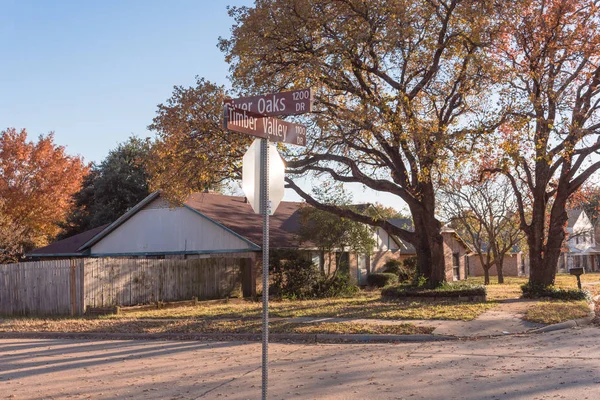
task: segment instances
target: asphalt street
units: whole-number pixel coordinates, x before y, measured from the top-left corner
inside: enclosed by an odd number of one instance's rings
[[[443,342],[380,344],[270,344],[269,399],[586,399],[600,399],[600,329],[594,326],[542,334]],[[60,340],[36,339],[0,339],[0,399],[259,399],[261,394],[260,343],[236,342]]]

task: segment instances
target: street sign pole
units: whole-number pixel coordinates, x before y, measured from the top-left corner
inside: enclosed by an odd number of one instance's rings
[[[225,100],[223,125],[224,129],[230,130],[255,136],[260,138],[260,200],[251,203],[254,210],[260,208],[259,212],[263,215],[263,222],[262,297],[263,303],[262,318],[262,399],[266,400],[268,396],[268,357],[269,317],[268,313],[269,281],[269,215],[272,211],[269,196],[269,141],[278,142],[295,145],[306,146],[306,127],[301,125],[273,118],[278,115],[297,115],[312,112],[313,100],[313,94],[311,88],[275,93],[265,95]],[[253,145],[245,155],[252,164],[247,188],[252,190],[255,180],[255,176],[251,171],[254,167],[255,151]],[[283,194],[274,188],[274,198],[276,202],[280,201]],[[279,181],[280,176],[274,173],[274,180]],[[255,198],[256,193],[252,192],[250,197]],[[275,151],[280,163],[281,159]],[[261,205],[256,208],[256,203]]]
[[[262,399],[267,400],[268,394],[268,360],[269,314],[268,310],[269,292],[269,218],[270,211],[269,206],[269,139],[261,139],[261,190],[263,222],[263,248],[262,271],[262,298],[263,304],[262,317]]]

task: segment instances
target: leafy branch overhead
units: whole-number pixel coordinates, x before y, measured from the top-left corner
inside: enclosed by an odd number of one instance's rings
[[[479,93],[489,84],[483,50],[489,42],[486,4],[469,2],[333,1],[310,2],[272,0],[258,3],[254,8],[232,8],[231,13],[236,20],[231,39],[221,39],[221,47],[230,63],[234,85],[256,93],[295,87],[314,87],[317,112],[309,117],[312,129],[309,136],[306,152],[297,152],[288,159],[289,186],[313,206],[378,226],[385,223],[320,203],[309,193],[302,191],[295,181],[294,175],[325,175],[341,182],[358,182],[377,191],[394,194],[407,203],[415,221],[415,231],[411,232],[392,226],[386,226],[390,231],[418,248],[420,270],[435,282],[444,279],[441,225],[435,217],[434,182],[436,175],[445,171],[448,157],[461,157],[468,148],[463,140],[480,134],[493,124]]]

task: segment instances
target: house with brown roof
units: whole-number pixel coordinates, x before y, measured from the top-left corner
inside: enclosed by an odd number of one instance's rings
[[[261,261],[262,227],[262,216],[254,213],[249,203],[242,197],[224,195],[212,193],[194,193],[181,206],[173,206],[156,191],[111,224],[82,233],[30,252],[27,256],[36,259],[90,257],[186,258],[229,257],[239,257],[252,258],[257,263]],[[370,255],[351,254],[345,249],[339,249],[342,259],[348,262],[351,274],[359,284],[366,284],[366,276],[372,272],[379,272],[389,258],[403,259],[417,255],[413,247],[381,229],[374,231],[378,245]],[[300,243],[296,233],[300,227],[300,210],[306,203],[283,201],[270,218],[270,247],[280,249],[297,249],[305,252],[319,264],[324,258],[313,243]],[[466,245],[454,231],[446,228],[442,231],[447,261],[447,280],[466,279],[465,255],[468,251]],[[406,224],[407,221],[391,221],[398,224]]]

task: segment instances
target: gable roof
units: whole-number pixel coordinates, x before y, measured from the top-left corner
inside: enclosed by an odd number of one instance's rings
[[[92,229],[56,242],[44,247],[36,249],[24,255],[27,256],[38,257],[45,256],[43,257],[62,256],[83,256],[85,252],[79,250],[80,247],[104,230],[110,224],[106,224]]]
[[[567,227],[572,228],[575,224],[583,212],[583,210],[579,209],[575,209],[573,210],[569,210],[567,211],[568,219]]]
[[[250,204],[246,202],[244,197],[236,196],[228,196],[210,193],[193,193],[184,205],[202,214],[217,223],[227,228],[257,245],[262,246],[263,234],[262,235],[263,216],[255,213]],[[288,202],[282,201],[274,214],[269,217],[269,226],[270,246],[278,248],[291,248],[296,247],[300,244],[296,234],[300,227],[300,209],[306,203],[296,202]]]
[[[108,225],[105,229],[80,246],[79,251],[83,251],[87,249],[98,242],[130,218],[136,213],[144,207],[155,199],[159,197],[160,193],[161,192],[157,191],[150,194],[145,198],[116,220],[112,223]]]

